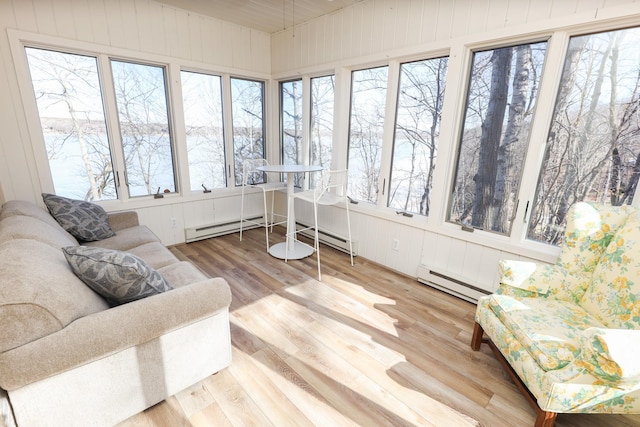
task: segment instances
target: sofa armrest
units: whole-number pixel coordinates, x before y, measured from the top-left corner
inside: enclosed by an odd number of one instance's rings
[[[0,354],[0,387],[10,391],[36,381],[91,362],[122,350],[154,339],[166,333],[188,325],[228,309],[231,302],[231,293],[227,282],[221,278],[208,279],[143,299],[102,311],[76,320],[60,331],[4,353]]]
[[[604,380],[614,382],[640,376],[640,360],[638,356],[640,352],[640,330],[613,329],[601,328],[590,328],[582,332],[579,340],[580,346],[580,355],[574,360],[575,365],[586,370],[591,374]]]
[[[124,211],[120,212],[116,212],[108,213],[108,218],[109,224],[114,231],[118,231],[124,229],[134,227],[139,225],[139,221],[138,217],[137,212],[133,211]]]

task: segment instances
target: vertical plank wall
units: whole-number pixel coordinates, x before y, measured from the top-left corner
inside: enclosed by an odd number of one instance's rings
[[[33,96],[21,93],[7,33],[9,29],[61,38],[182,60],[191,64],[202,64],[202,68],[231,70],[238,74],[257,73],[268,76],[270,72],[270,34],[171,7],[149,0],[0,0],[0,136],[0,179],[6,200],[19,199],[41,202],[40,194],[43,190],[40,181],[29,134],[40,129],[29,129],[22,96]],[[162,205],[143,207],[135,206],[142,220],[167,244],[184,242],[184,225],[212,222],[214,212],[224,216],[228,198],[210,199],[193,197],[187,198],[179,197],[164,201]],[[178,220],[175,228],[168,227],[171,218]],[[240,207],[230,206],[237,213]]]
[[[345,9],[271,35],[212,18],[198,15],[148,0],[0,0],[0,181],[6,200],[19,199],[39,201],[41,189],[23,100],[6,30],[12,29],[187,60],[242,71],[269,74],[277,78],[296,75],[292,70],[334,70],[383,60],[388,57],[415,55],[434,49],[443,49],[460,38],[489,34],[507,29],[515,33],[520,26],[535,24],[542,27],[564,15],[587,22],[600,14],[627,8],[630,13],[639,13],[639,4],[631,0],[366,0]],[[439,233],[437,227],[425,227],[423,223],[386,217],[360,209],[353,213],[353,234],[359,242],[361,255],[413,277],[421,263],[443,269],[486,289],[491,289],[495,282],[495,260],[505,256],[518,256],[488,245],[480,245]],[[233,194],[206,198],[181,195],[159,205],[136,207],[142,220],[168,245],[182,242],[184,227],[233,218],[239,211],[239,201]],[[340,211],[327,215],[340,224]],[[394,238],[400,241],[399,251],[391,249]],[[347,114],[344,106],[337,106],[336,113]],[[168,227],[171,218],[178,220],[175,228]],[[277,127],[277,115],[272,114],[272,127]],[[447,142],[441,141],[441,149],[446,146]]]
[[[420,59],[432,52],[449,52],[458,56],[466,45],[490,40],[508,40],[523,33],[549,32],[558,27],[581,25],[610,14],[629,15],[640,13],[640,4],[631,0],[369,0],[289,29],[282,30],[272,35],[272,72],[275,78],[287,78],[301,72],[310,74],[335,71],[336,75],[347,76],[351,69],[386,64],[390,60]],[[354,208],[353,217],[354,236],[359,241],[360,255],[414,277],[420,265],[490,291],[497,287],[497,261],[502,258],[553,261],[558,249],[550,248],[548,254],[520,251],[512,245],[491,245],[491,238],[478,238],[450,231],[444,232],[442,220],[446,206],[446,189],[449,185],[449,170],[454,161],[457,135],[453,130],[460,115],[458,111],[449,110],[443,114],[441,138],[439,142],[436,183],[442,188],[434,188],[434,197],[437,191],[443,196],[431,200],[437,212],[428,220],[418,217],[408,220],[370,213],[365,209]],[[463,85],[467,78],[466,71],[460,69],[461,60],[452,56],[447,79],[447,92],[457,91],[453,98],[464,98]],[[347,140],[347,129],[339,129],[340,140]],[[400,242],[399,250],[392,249],[395,238]],[[345,152],[334,152],[334,156],[346,156]],[[348,99],[348,94],[340,94],[341,99]],[[451,65],[454,61],[458,67],[455,71]],[[337,213],[334,221],[341,221]],[[348,111],[340,110],[344,116]]]

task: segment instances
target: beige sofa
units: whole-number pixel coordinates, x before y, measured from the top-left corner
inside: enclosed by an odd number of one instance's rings
[[[78,241],[63,229],[43,207],[24,201],[7,201],[0,210],[0,387],[10,403],[0,404],[0,408],[11,409],[19,426],[112,426],[230,365],[231,351],[228,309],[232,298],[228,285],[223,278],[210,278],[190,263],[178,260],[147,227],[138,224],[136,212],[110,214],[108,220],[116,236],[86,244],[129,252],[143,259],[163,276],[174,289],[112,308],[72,272],[60,248],[78,245]],[[11,413],[3,413],[1,422],[11,426]]]

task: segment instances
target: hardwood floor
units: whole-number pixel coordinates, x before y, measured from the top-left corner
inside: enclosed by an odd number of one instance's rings
[[[323,282],[317,282],[316,257],[285,263],[266,254],[263,229],[247,231],[241,243],[237,234],[172,247],[172,251],[181,259],[189,259],[213,277],[223,276],[232,288],[233,300],[230,310],[233,361],[230,367],[122,423],[120,427],[151,426],[531,426],[535,423],[534,413],[485,344],[479,353],[470,350],[475,306],[359,257],[351,268],[347,255],[325,246],[321,247]],[[559,427],[619,426],[640,426],[640,416],[598,415],[561,415],[555,424]],[[272,242],[283,241],[283,235],[275,230]]]

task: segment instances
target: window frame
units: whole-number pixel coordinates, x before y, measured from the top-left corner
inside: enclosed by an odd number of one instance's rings
[[[18,84],[21,92],[26,94],[23,99],[27,129],[29,133],[34,165],[33,175],[43,192],[55,192],[32,83],[25,48],[41,49],[93,57],[97,59],[99,78],[102,91],[106,126],[116,179],[120,184],[116,183],[118,199],[97,201],[106,208],[115,207],[121,209],[125,206],[132,209],[175,203],[174,197],[190,200],[204,199],[236,189],[232,179],[234,168],[232,145],[229,129],[231,129],[230,78],[258,81],[262,83],[263,135],[266,156],[270,147],[266,144],[270,128],[268,106],[270,76],[263,73],[242,70],[237,72],[229,68],[150,53],[100,45],[18,30],[8,29],[11,53],[18,76]],[[110,59],[145,65],[164,67],[168,117],[171,122],[173,163],[176,191],[157,199],[152,195],[129,197],[128,191],[122,191],[124,184],[124,163],[110,63]],[[225,188],[213,189],[210,194],[190,190],[180,76],[181,70],[218,76],[222,77],[223,116],[227,184]]]

